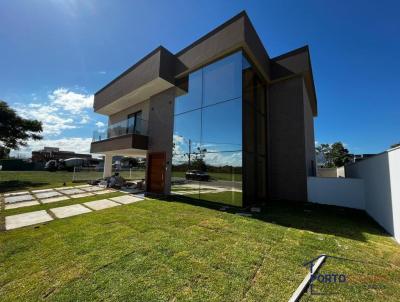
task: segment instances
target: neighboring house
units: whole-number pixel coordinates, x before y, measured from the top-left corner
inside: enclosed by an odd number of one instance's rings
[[[46,162],[50,160],[57,160],[73,158],[92,159],[92,155],[90,154],[81,154],[70,151],[60,151],[60,149],[55,147],[44,147],[42,150],[32,151],[32,162]]]
[[[105,155],[104,177],[112,174],[112,157],[117,155],[147,157],[147,191],[152,193],[169,194],[173,192],[191,197],[245,206],[271,199],[307,200],[307,177],[315,174],[314,118],[317,114],[317,103],[309,51],[307,46],[289,52],[271,59],[244,11],[185,48],[174,54],[161,46],[154,50],[96,93],[94,100],[94,112],[109,116],[109,124],[106,133],[95,133],[90,152]],[[185,173],[190,170],[197,170],[190,173],[191,180],[185,179]]]

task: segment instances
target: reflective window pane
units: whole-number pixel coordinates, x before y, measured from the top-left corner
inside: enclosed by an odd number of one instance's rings
[[[220,60],[203,68],[203,85],[204,93],[203,106],[214,104],[219,102],[241,97],[242,87],[241,68],[242,70],[242,55],[240,51],[234,54]]]
[[[188,91],[187,93],[175,98],[175,114],[178,114],[192,110],[201,108],[202,96],[202,70],[198,70],[198,71],[191,73],[188,78]]]
[[[242,149],[242,105],[241,98],[229,101],[204,108],[202,114],[202,137],[201,146],[209,152],[231,151],[240,150]]]
[[[200,188],[199,181],[192,177],[193,175],[192,171],[190,167],[188,157],[184,155],[174,154],[172,162],[171,189],[171,193],[176,195],[185,196],[186,198],[197,199],[199,198],[199,190]]]
[[[175,116],[174,121],[173,147],[173,153],[180,154],[187,154],[196,148],[200,147],[201,127],[201,110],[196,110]]]
[[[200,199],[237,206],[242,206],[242,152],[238,151],[239,152],[229,152],[205,153],[202,159],[203,163],[203,174],[208,176],[206,181],[206,176],[204,176],[204,180],[199,181],[200,187]]]

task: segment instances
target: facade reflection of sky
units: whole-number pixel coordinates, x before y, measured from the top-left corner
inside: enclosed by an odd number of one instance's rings
[[[174,132],[174,151],[173,164],[179,164],[188,160],[189,146],[189,139],[191,146],[191,156],[195,156],[201,149],[206,163],[215,166],[229,165],[234,166],[242,166],[242,160],[242,75],[243,58],[241,52],[237,52],[223,59],[194,72],[189,75],[188,92],[184,95],[176,98],[175,107]]]

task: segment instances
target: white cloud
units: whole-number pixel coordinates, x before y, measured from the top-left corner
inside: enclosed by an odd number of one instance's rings
[[[31,152],[37,150],[43,149],[43,147],[56,147],[63,151],[73,151],[77,153],[90,153],[90,145],[93,138],[70,137],[72,138],[49,139],[45,139],[38,141],[28,141],[28,147],[23,147],[19,150],[15,150],[11,152],[11,155],[21,157],[27,157],[25,158],[31,157]]]
[[[92,108],[93,104],[94,96],[91,94],[85,94],[79,93],[69,90],[65,88],[59,88],[55,90],[48,96],[51,103],[52,104],[65,110],[75,114],[81,113],[85,109]]]
[[[87,124],[91,121],[89,114],[92,110],[94,96],[91,94],[87,94],[81,93],[64,88],[57,88],[48,95],[48,100],[44,102],[39,102],[35,93],[31,95],[34,97],[34,102],[26,105],[17,102],[15,108],[19,114],[25,118],[35,119],[41,121],[43,125],[43,136],[49,136],[60,135],[65,130],[78,128],[82,125]]]
[[[105,127],[105,123],[104,123],[100,121],[96,122],[95,124],[98,128],[102,128]]]
[[[86,114],[84,115],[82,115],[81,122],[80,120],[79,124],[85,124],[89,123],[90,119],[91,120],[89,116]]]
[[[30,104],[27,106],[21,106],[16,107],[17,112],[23,117],[26,118],[35,119],[41,121],[43,126],[43,135],[59,135],[64,130],[77,128],[75,127],[73,118],[63,115],[65,114],[60,113],[58,108],[50,105],[43,105],[39,107],[34,104]]]

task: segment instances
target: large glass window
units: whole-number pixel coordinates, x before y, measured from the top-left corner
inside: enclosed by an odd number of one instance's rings
[[[183,85],[187,92],[179,97],[176,98],[175,103],[175,115],[179,114],[200,108],[202,103],[202,74],[203,72],[201,68],[200,70],[194,72],[189,74],[188,78],[183,79],[184,84]]]
[[[211,106],[203,108],[202,113],[202,133],[201,146],[205,148],[209,152],[233,151],[238,150],[242,150],[242,106],[241,97],[240,98],[228,101]]]
[[[237,52],[190,74],[184,86],[187,92],[175,98],[174,137],[174,145],[172,165],[172,193],[183,195],[187,197],[240,206],[242,205],[242,71],[243,60],[241,52]]]
[[[240,51],[203,68],[203,89],[204,95],[203,106],[205,106],[223,101],[225,101],[240,97],[242,92],[242,79],[241,75],[242,65],[242,55]]]

